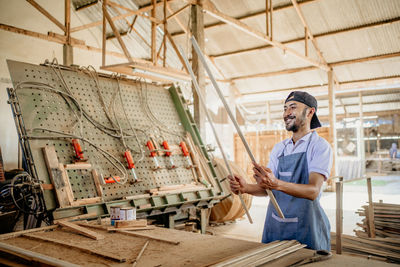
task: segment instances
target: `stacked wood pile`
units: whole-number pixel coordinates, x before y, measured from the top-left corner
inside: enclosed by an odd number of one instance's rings
[[[342,251],[345,252],[355,254],[364,255],[370,258],[387,261],[389,262],[400,263],[400,238],[382,238],[378,237],[374,238],[368,238],[366,233],[359,231],[361,232],[357,233],[358,237],[347,235],[342,234]],[[336,249],[336,234],[331,232],[331,238],[332,250]]]
[[[246,213],[242,206],[240,199],[238,195],[232,194],[230,189],[229,180],[225,179],[221,184],[225,193],[230,195],[212,208],[210,218],[211,221],[217,222],[221,222],[233,220],[240,218]],[[218,178],[221,180],[227,177],[229,173],[223,160],[215,158],[213,162],[217,172]],[[230,166],[234,174],[241,176],[249,183],[255,183],[254,179],[246,174],[246,172],[233,162],[230,162]],[[243,194],[242,196],[245,203],[249,210],[251,205],[252,200],[252,196],[248,194]]]
[[[375,202],[373,204],[374,222],[375,228],[374,228],[376,236],[383,237],[387,237],[396,238],[400,239],[400,205],[396,204],[379,203]],[[370,211],[369,205],[365,205],[355,213],[366,218],[362,218],[362,223],[357,223],[357,225],[361,227],[364,231],[357,231],[358,235],[365,236],[365,233],[368,233],[370,223],[368,220],[368,215]]]

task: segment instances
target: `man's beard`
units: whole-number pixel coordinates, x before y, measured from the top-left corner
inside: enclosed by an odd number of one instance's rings
[[[306,123],[306,116],[307,108],[305,108],[302,113],[300,118],[298,119],[297,120],[296,116],[288,116],[284,119],[286,122],[286,119],[293,119],[295,120],[293,124],[286,124],[285,126],[287,131],[291,131],[295,133]]]

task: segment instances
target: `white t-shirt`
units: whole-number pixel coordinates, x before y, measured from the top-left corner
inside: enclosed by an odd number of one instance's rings
[[[296,153],[305,152],[308,144],[309,138],[313,135],[307,151],[307,160],[309,173],[314,172],[322,174],[325,178],[325,181],[329,177],[332,165],[333,160],[333,156],[331,147],[329,143],[323,138],[318,135],[316,131],[312,131],[304,136],[294,144],[293,143],[292,138],[287,139],[275,145],[271,152],[269,162],[267,167],[270,168],[277,178],[278,172],[277,170],[279,161],[278,159],[282,152],[285,147],[284,156]]]

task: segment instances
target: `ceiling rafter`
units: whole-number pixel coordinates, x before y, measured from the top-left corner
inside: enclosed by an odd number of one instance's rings
[[[315,66],[307,66],[305,67],[301,67],[289,69],[279,70],[276,71],[259,73],[247,75],[242,75],[231,77],[225,80],[219,80],[222,82],[227,82],[246,79],[259,78],[263,78],[282,75],[295,73],[305,71],[309,71],[319,69]],[[376,55],[367,57],[351,59],[347,60],[332,62],[327,64],[332,68],[340,66],[360,63],[378,60],[396,57],[400,57],[400,52],[389,53],[391,54]]]
[[[396,17],[389,19],[375,22],[367,24],[351,27],[343,29],[326,32],[314,35],[315,39],[323,37],[328,36],[360,30],[388,25],[398,22],[400,22],[400,17]],[[241,49],[233,51],[216,54],[210,55],[210,57],[214,57],[215,59],[230,56],[244,53],[253,52],[259,50],[264,50],[269,49],[274,47],[271,45],[265,45],[261,46],[257,46],[257,47]],[[283,45],[304,41],[305,36],[298,38],[285,41],[282,42]]]
[[[279,42],[272,40],[267,36],[263,33],[254,29],[246,24],[217,10],[213,4],[208,0],[204,0],[202,3],[203,10],[208,14],[216,18],[225,22],[239,30],[269,44],[295,56],[308,63],[309,64],[316,66],[326,71],[330,70],[328,65],[316,61],[308,57],[304,56],[295,50],[286,46]]]

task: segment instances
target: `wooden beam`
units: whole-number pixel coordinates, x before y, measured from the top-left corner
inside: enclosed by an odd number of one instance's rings
[[[166,36],[166,32],[168,27],[167,20],[167,1],[165,0],[163,2],[163,15],[164,23],[163,27],[164,31],[163,38],[163,48],[164,46],[163,55],[163,67],[166,67],[167,53],[167,46],[166,41],[167,37]]]
[[[73,223],[65,221],[58,221],[57,224],[61,226],[69,229],[80,234],[93,239],[95,240],[99,240],[104,239],[104,236],[95,232],[82,227]]]
[[[396,83],[400,83],[400,74],[395,76],[385,77],[379,77],[371,79],[366,79],[354,80],[344,81],[340,82],[340,87],[341,91],[337,93],[346,93],[345,90],[350,90],[356,88],[360,88],[370,86],[375,86],[384,82],[388,82],[392,84]],[[243,96],[248,95],[255,95],[282,91],[290,91],[310,89],[317,88],[326,88],[328,84],[319,84],[302,86],[296,87],[276,89],[275,90],[261,91],[245,93],[242,93]]]
[[[162,24],[164,22],[162,21],[157,19],[156,17],[144,15],[143,13],[138,13],[137,16],[140,16],[144,18],[148,19],[153,22],[158,24]],[[124,6],[119,4],[112,1],[108,1],[107,4],[111,6],[117,7],[130,12],[134,12],[137,10],[133,10]],[[154,8],[150,9],[152,10],[152,11],[156,9]]]
[[[269,0],[269,9],[270,17],[269,15],[270,23],[269,22],[270,29],[269,34],[269,38],[272,42],[273,38],[273,11],[274,9],[272,4],[272,0]]]
[[[322,37],[331,36],[344,33],[366,29],[371,28],[380,27],[391,24],[396,23],[400,21],[400,17],[396,17],[394,18],[385,20],[367,24],[348,28],[326,32],[314,35],[315,39]],[[210,55],[210,57],[219,58],[251,52],[264,50],[269,49],[274,47],[271,45],[262,45],[257,47],[241,49],[233,51]],[[286,45],[287,44],[291,44],[303,41],[305,37],[293,39],[287,41],[283,41],[282,44]]]
[[[177,46],[172,37],[168,31],[167,29],[166,32],[167,37],[171,44],[175,52],[178,57],[178,58],[186,71],[187,73],[188,71],[184,62],[184,60],[181,55],[179,51]]]
[[[326,64],[323,64],[303,55],[291,48],[290,48],[279,42],[271,40],[263,33],[259,31],[254,29],[240,21],[229,16],[217,10],[214,6],[209,0],[205,0],[202,6],[206,13],[234,27],[239,30],[252,36],[260,40],[283,50],[297,57],[310,64],[318,67],[326,71],[330,69]]]
[[[104,251],[104,250],[100,252],[96,250],[88,248],[84,246],[76,244],[72,244],[63,240],[60,240],[43,236],[36,235],[32,234],[24,234],[23,237],[34,240],[44,241],[71,248],[80,250],[87,253],[102,257],[103,258],[110,259],[119,262],[125,262],[126,258],[119,257],[112,253]]]
[[[117,16],[112,18],[112,21],[120,20],[121,19],[135,15],[138,15],[144,12],[150,11],[153,7],[152,5],[144,7],[137,9],[139,10],[133,10],[124,14]],[[75,32],[90,28],[101,25],[102,24],[102,20],[100,20],[98,21],[83,25],[72,28],[71,27],[71,32]],[[168,0],[168,3],[171,3],[176,1],[178,0]],[[162,5],[162,2],[158,3],[157,2],[156,6]]]
[[[237,17],[235,17],[235,19],[240,20],[244,20],[257,17],[257,16],[261,16],[265,15],[266,11],[267,10],[263,9],[252,13]],[[288,3],[284,3],[284,4],[273,7],[274,12],[277,11],[289,9],[293,8],[292,4],[290,2]],[[218,21],[218,22],[208,24],[204,26],[205,30],[214,28],[219,27],[226,24],[222,21]],[[299,5],[303,5],[319,1],[320,0],[304,0],[299,3]],[[185,32],[184,31],[181,31],[172,33],[171,34],[173,37],[185,34]]]
[[[31,0],[25,0],[29,3],[34,7],[41,13],[56,25],[64,32],[66,32],[66,29],[64,25],[55,18],[47,11],[36,2],[37,1]]]
[[[336,104],[335,96],[335,92],[336,90],[333,75],[334,74],[332,70],[331,70],[327,72],[328,84],[328,100],[329,106],[328,104],[329,114],[329,143],[331,144],[333,153],[332,175],[335,176],[336,174],[336,162],[337,148],[336,127],[336,109],[335,102]],[[330,186],[335,186],[332,184],[330,184]]]
[[[158,64],[157,63],[156,46],[156,29],[157,25],[152,20],[151,25],[151,59],[154,65]],[[152,17],[156,17],[156,7],[155,9],[156,4],[156,0],[151,0],[152,2],[153,7],[151,11],[151,15]]]
[[[70,26],[71,4],[71,0],[65,0],[65,11],[64,9],[65,17],[65,30],[66,42],[69,46],[71,43]]]
[[[342,212],[343,206],[343,183],[343,181],[336,182],[336,254],[341,254],[342,252],[342,245],[341,240],[343,224],[343,210]]]
[[[19,28],[10,25],[2,24],[0,22],[0,29],[6,31],[23,35],[40,39],[61,44],[65,44],[66,42],[65,40],[65,36],[60,37],[60,35],[56,34],[54,34],[48,35]],[[98,48],[96,47],[85,45],[83,41],[72,38],[71,37],[72,42],[72,46],[80,49],[98,53],[102,53],[102,48]],[[109,55],[119,58],[126,58],[124,54],[116,52],[110,51],[106,51],[106,54]]]
[[[106,18],[104,14],[104,12],[102,12],[102,66],[105,66],[106,64],[106,40],[107,42],[106,35],[106,31],[107,27]],[[102,10],[105,10],[107,2],[107,0],[103,0],[102,5]]]
[[[164,19],[168,21],[169,20],[172,18],[173,18],[178,15],[182,12],[188,7],[192,4],[187,4],[182,7],[183,8],[178,9],[178,10],[167,17]]]
[[[120,35],[119,32],[110,16],[107,11],[106,6],[103,6],[102,8],[104,16],[105,16],[111,27],[113,31],[115,36],[116,36],[119,43],[128,61],[132,61],[132,58]]]
[[[305,71],[309,71],[319,69],[315,66],[307,66],[303,67],[282,70],[260,73],[256,74],[246,75],[231,77],[228,79],[222,81],[232,81],[246,79],[266,77],[276,76],[294,73]],[[331,67],[335,67],[344,65],[348,65],[357,63],[361,63],[371,61],[384,59],[396,57],[400,57],[400,52],[395,52],[395,53],[380,55],[372,56],[363,58],[359,58],[329,63],[327,64]]]
[[[39,266],[52,266],[67,267],[67,266],[74,267],[78,267],[82,265],[78,265],[55,258],[35,252],[28,250],[15,246],[8,244],[0,242],[0,251],[31,261],[41,263]]]
[[[318,45],[313,35],[310,30],[310,28],[297,2],[297,0],[291,0],[292,3],[302,23],[306,30],[306,33],[308,33],[308,37],[309,37],[314,47],[321,62],[323,62],[326,66],[326,61],[322,54]]]

